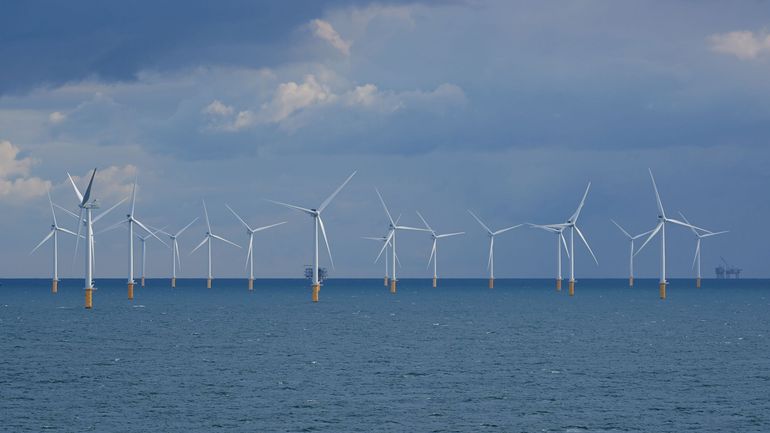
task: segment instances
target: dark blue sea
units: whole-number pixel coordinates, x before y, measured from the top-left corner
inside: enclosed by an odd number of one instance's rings
[[[401,280],[397,295],[391,295],[380,280],[329,280],[320,292],[321,303],[311,304],[309,286],[305,280],[260,280],[251,294],[244,280],[216,280],[210,291],[203,280],[179,280],[177,289],[170,289],[168,280],[149,280],[147,288],[136,288],[134,301],[127,301],[125,280],[97,280],[93,311],[83,309],[82,280],[63,280],[57,295],[50,294],[49,280],[3,280],[0,289],[0,432],[126,432],[622,432],[770,432],[770,282],[763,280],[705,280],[703,289],[695,289],[693,280],[671,280],[667,301],[660,301],[655,280],[639,280],[632,290],[625,280],[579,280],[574,298],[554,290],[552,280],[497,280],[495,290],[488,289],[486,280],[440,280],[438,289],[430,287],[430,280]]]

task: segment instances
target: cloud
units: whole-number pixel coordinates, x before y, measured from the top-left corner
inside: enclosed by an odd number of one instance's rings
[[[20,149],[9,141],[4,140],[0,142],[0,198],[12,201],[18,201],[30,199],[43,195],[50,186],[52,182],[36,177],[29,177],[31,168],[37,161],[29,157],[23,158],[19,158]]]
[[[710,35],[709,40],[711,49],[716,52],[733,55],[742,60],[750,60],[758,58],[762,54],[770,52],[770,34],[766,34],[765,32],[755,33],[751,31],[735,31],[726,33]]]
[[[67,118],[66,114],[63,113],[58,111],[55,111],[50,114],[48,119],[51,124],[59,124],[63,122]]]
[[[329,22],[319,19],[315,19],[311,21],[311,26],[313,29],[315,35],[321,39],[326,41],[344,55],[349,57],[352,42],[344,40]]]
[[[234,110],[232,106],[228,106],[219,101],[220,100],[215,100],[204,108],[203,112],[207,114],[219,116],[229,116],[233,114]]]

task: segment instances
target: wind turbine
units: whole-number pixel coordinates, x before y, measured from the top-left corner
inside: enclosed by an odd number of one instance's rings
[[[647,235],[653,231],[653,229],[635,236],[630,235],[625,229],[618,224],[615,220],[611,219],[611,220],[630,241],[630,248],[629,271],[629,287],[634,287],[634,244],[635,240],[642,237]]]
[[[31,251],[30,255],[36,251],[36,250],[50,239],[53,238],[53,260],[52,283],[52,293],[56,294],[58,290],[58,233],[60,232],[69,234],[74,236],[78,236],[74,232],[59,226],[58,225],[53,205],[50,194],[48,190],[48,195],[49,203],[52,215],[52,223],[49,234],[42,239]]]
[[[178,244],[178,237],[194,223],[199,219],[196,216],[191,222],[175,233],[173,234],[164,231],[160,231],[171,239],[172,246],[171,244],[172,256],[172,270],[171,287],[174,288],[176,287],[176,280],[177,262],[179,265],[180,270],[181,268],[181,261],[179,249]]]
[[[465,232],[459,232],[443,234],[437,234],[429,225],[420,212],[416,212],[417,214],[424,224],[426,228],[430,231],[432,239],[432,247],[431,252],[428,263],[429,267],[432,259],[433,263],[433,276],[432,285],[434,288],[437,287],[437,243],[438,239],[451,237],[465,234]]]
[[[319,254],[318,250],[319,242],[319,227],[323,238],[332,267],[334,269],[334,264],[324,225],[320,215],[336,196],[347,184],[358,171],[354,171],[332,194],[323,201],[317,209],[310,209],[272,200],[267,200],[273,203],[296,210],[303,212],[313,218],[314,230],[314,255],[312,273],[312,302],[318,302],[320,289],[319,270]]]
[[[246,263],[249,267],[249,276],[248,287],[251,292],[253,289],[254,276],[253,243],[254,234],[286,223],[286,221],[281,222],[257,228],[252,228],[227,204],[225,205],[236,218],[245,226],[248,237],[249,236],[247,256],[246,257]]]
[[[538,228],[554,234],[556,234],[557,256],[556,288],[557,291],[561,291],[562,287],[562,261],[561,248],[563,247],[566,255],[570,259],[570,254],[563,232],[565,228],[563,227],[555,228],[543,225],[529,224],[528,225],[533,228]]]
[[[396,293],[397,287],[396,268],[395,264],[397,260],[396,251],[396,232],[399,230],[424,231],[429,231],[426,229],[417,228],[399,225],[397,221],[394,221],[379,191],[375,187],[375,190],[381,202],[389,221],[388,234],[385,243],[381,249],[380,254],[390,245],[392,250],[391,273],[392,271],[391,280],[390,292],[394,294]]]
[[[493,231],[475,214],[470,210],[468,211],[471,215],[482,227],[487,233],[490,239],[489,255],[488,260],[488,268],[490,272],[489,281],[489,288],[492,289],[494,288],[494,244],[495,236],[514,229],[519,227],[523,224],[519,224],[505,228],[495,231]]]
[[[692,267],[696,267],[697,276],[696,279],[696,288],[701,288],[701,241],[702,239],[722,234],[729,232],[725,231],[714,232],[708,231],[704,233],[699,232],[693,228],[690,228],[697,238],[696,245],[695,254]],[[690,224],[689,222],[682,212],[679,212],[680,216],[681,216],[685,223]]]
[[[142,229],[149,235],[159,240],[160,242],[165,244],[161,239],[134,216],[135,212],[136,191],[137,183],[135,179],[132,189],[129,211],[124,220],[118,222],[112,226],[104,230],[106,231],[115,228],[125,223],[128,229],[128,278],[127,283],[128,299],[133,301],[134,295],[134,288],[135,284],[134,277],[134,223]],[[141,287],[144,287],[143,282]]]
[[[239,245],[213,233],[210,224],[210,222],[206,207],[205,200],[202,200],[205,218],[208,230],[200,244],[193,249],[190,254],[194,253],[198,249],[202,246],[207,243],[208,253],[208,263],[207,286],[210,290],[212,286],[212,256],[211,251],[212,239],[216,239],[232,245],[236,247],[241,248]]]
[[[94,218],[92,214],[93,209],[98,209],[99,205],[96,199],[90,201],[91,193],[95,176],[97,170],[95,167],[84,195],[78,189],[69,173],[67,175],[79,201],[80,213],[78,217],[78,231],[76,235],[76,240],[74,256],[76,257],[79,242],[81,227],[81,220],[86,229],[86,247],[84,281],[85,281],[85,309],[91,309],[93,305],[93,291],[94,239],[93,224],[102,218],[126,200],[126,197],[114,205]]]
[[[146,259],[146,241],[153,237],[157,238],[157,233],[162,233],[162,229],[158,229],[144,236],[139,235],[135,236],[140,240],[141,244],[141,262],[140,260],[141,268],[141,287],[145,288],[145,281]],[[169,245],[159,239],[163,245],[165,245],[168,249]]]
[[[583,207],[591,185],[591,183],[589,182],[579,205],[575,212],[569,218],[565,223],[545,225],[543,227],[554,229],[570,229],[570,244],[569,249],[570,269],[569,292],[569,296],[574,296],[574,288],[575,284],[574,273],[574,260],[575,256],[574,251],[574,234],[576,232],[588,250],[597,265],[599,264],[585,237],[576,224]]]
[[[389,252],[388,248],[392,247],[390,239],[388,237],[392,229],[389,229],[386,234],[386,235],[378,237],[363,237],[363,239],[373,240],[385,243],[385,249],[380,251],[379,255],[375,258],[375,263],[379,260],[380,256],[383,256],[383,251],[385,252],[384,257],[385,270],[384,277],[384,285],[386,288],[389,284],[389,277],[388,256]],[[401,215],[395,220],[397,225],[401,217]],[[396,255],[396,260],[400,266],[400,262]]]
[[[666,256],[665,227],[666,223],[678,225],[705,232],[709,231],[699,227],[693,226],[678,220],[666,217],[662,203],[651,169],[648,169],[654,190],[655,194],[658,211],[658,223],[649,236],[634,255],[637,255],[660,231],[661,235],[661,262],[659,286],[659,291],[660,299],[666,299]]]

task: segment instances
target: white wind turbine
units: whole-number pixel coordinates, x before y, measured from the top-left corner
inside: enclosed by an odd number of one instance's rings
[[[639,234],[635,236],[630,235],[625,229],[618,224],[615,220],[611,219],[611,220],[621,231],[628,239],[630,242],[630,248],[629,271],[629,286],[632,287],[634,286],[634,244],[636,239],[643,237],[651,233],[654,230],[649,230],[646,232]]]
[[[139,235],[135,236],[140,240],[141,244],[141,248],[140,249],[141,253],[140,268],[141,287],[145,287],[146,256],[146,241],[153,237],[157,238],[157,233],[163,233],[162,228],[160,229],[154,229],[154,231],[144,236]],[[162,244],[168,248],[170,246],[161,240],[158,239]]]
[[[379,260],[380,256],[383,256],[383,250],[384,252],[384,263],[385,267],[384,278],[384,285],[386,288],[389,284],[389,270],[388,261],[389,247],[392,247],[391,242],[388,236],[389,236],[391,229],[389,229],[385,236],[375,237],[361,237],[364,239],[372,240],[386,243],[385,244],[385,249],[380,251],[379,255],[375,258],[375,263]],[[396,225],[401,217],[400,214],[396,221]],[[395,260],[400,264],[397,255]]]
[[[653,186],[655,194],[658,211],[658,223],[649,236],[635,254],[636,255],[654,238],[656,234],[661,233],[661,262],[659,286],[660,299],[666,299],[666,287],[667,283],[666,276],[666,256],[665,227],[666,223],[678,225],[705,232],[709,232],[707,230],[688,224],[678,220],[666,217],[662,203],[651,169],[648,169]]]
[[[303,212],[312,217],[314,226],[314,255],[312,273],[312,301],[317,303],[320,291],[319,268],[319,254],[318,250],[319,240],[318,234],[320,228],[327,250],[332,268],[334,268],[334,263],[332,257],[330,248],[321,215],[323,211],[354,176],[356,172],[354,171],[327,199],[323,201],[317,209],[309,209],[281,202],[270,200],[270,202],[296,210]]]
[[[696,245],[695,254],[692,267],[696,267],[696,288],[701,288],[701,240],[706,238],[729,232],[730,231],[725,231],[713,232],[709,231],[704,233],[699,232],[693,228],[690,228],[697,238]],[[689,222],[682,212],[679,212],[680,216],[681,216],[685,223],[690,224]]]
[[[236,218],[245,226],[248,237],[249,237],[247,254],[246,259],[246,265],[249,266],[249,276],[248,287],[250,291],[253,290],[254,274],[253,244],[254,234],[286,223],[285,221],[257,228],[252,228],[227,204],[225,205]]]
[[[470,210],[468,211],[471,215],[482,227],[487,233],[490,239],[490,243],[487,269],[488,268],[490,272],[489,281],[489,288],[494,289],[494,244],[495,236],[519,227],[523,224],[519,224],[505,228],[493,232],[479,217]]]
[[[575,284],[574,273],[574,260],[575,256],[574,251],[574,234],[576,232],[588,250],[597,265],[599,264],[585,237],[576,224],[581,212],[591,185],[591,183],[589,182],[579,205],[576,210],[565,223],[545,225],[535,227],[545,227],[558,230],[559,229],[570,229],[570,244],[569,249],[570,269],[569,292],[569,296],[574,296],[574,288]]]
[[[239,245],[213,233],[211,227],[209,218],[206,207],[205,200],[202,200],[207,227],[207,231],[201,243],[192,250],[190,254],[194,253],[198,249],[205,244],[207,244],[208,252],[208,262],[207,285],[209,289],[212,287],[212,256],[211,252],[212,244],[212,239],[216,239],[224,242],[239,248],[241,248]]]
[[[554,234],[556,234],[557,256],[556,288],[557,291],[561,291],[562,287],[562,260],[561,249],[564,248],[564,251],[568,258],[570,258],[570,253],[563,234],[565,227],[555,228],[547,226],[532,224],[527,224],[533,228],[538,228]]]
[[[429,225],[425,219],[420,213],[421,212],[416,212],[419,217],[422,221],[427,229],[430,231],[432,239],[432,247],[431,252],[428,263],[428,267],[433,260],[433,276],[432,285],[434,288],[437,287],[437,243],[438,239],[451,237],[465,234],[465,232],[458,232],[443,234],[437,234]]]
[[[92,214],[93,209],[100,208],[97,200],[90,200],[91,193],[95,176],[97,170],[95,167],[84,195],[78,189],[69,173],[67,175],[79,201],[80,213],[78,217],[78,231],[76,235],[76,240],[74,256],[76,257],[79,242],[81,226],[81,220],[86,229],[86,239],[85,272],[84,278],[85,286],[85,309],[91,309],[93,305],[93,286],[94,248],[94,239],[93,224],[102,218],[126,200],[126,197],[114,205],[94,218]]]
[[[396,249],[396,232],[399,230],[424,231],[429,231],[426,229],[417,228],[399,225],[397,220],[394,221],[379,191],[375,188],[377,194],[388,218],[389,224],[387,237],[383,246],[380,252],[380,255],[390,245],[392,251],[391,272],[391,281],[390,292],[395,294],[397,290],[396,268],[395,264],[397,260]]]
[[[127,224],[128,232],[128,268],[127,291],[129,300],[133,300],[134,296],[134,288],[135,284],[134,277],[134,223],[149,235],[155,238],[165,244],[160,238],[135,217],[136,188],[137,184],[135,179],[132,189],[130,206],[125,218],[104,230],[107,231],[118,227],[123,224]]]
[[[52,293],[57,293],[58,289],[58,233],[60,232],[69,234],[74,236],[78,236],[73,231],[63,228],[58,225],[53,205],[50,194],[48,190],[48,198],[52,216],[52,223],[49,234],[42,239],[31,251],[30,255],[50,239],[53,238],[53,259],[52,282]]]
[[[171,287],[174,288],[176,287],[177,269],[177,262],[181,270],[181,256],[179,251],[178,242],[178,237],[193,224],[199,219],[196,216],[192,221],[185,226],[174,234],[163,231],[160,232],[162,233],[170,238],[172,245],[171,244],[172,256],[172,270]]]

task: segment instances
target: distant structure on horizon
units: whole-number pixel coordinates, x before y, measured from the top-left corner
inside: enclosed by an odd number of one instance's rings
[[[722,257],[719,258],[723,261],[723,265],[721,264],[715,268],[716,278],[719,279],[727,279],[732,278],[736,279],[740,278],[740,274],[742,269],[735,266],[731,265]]]

